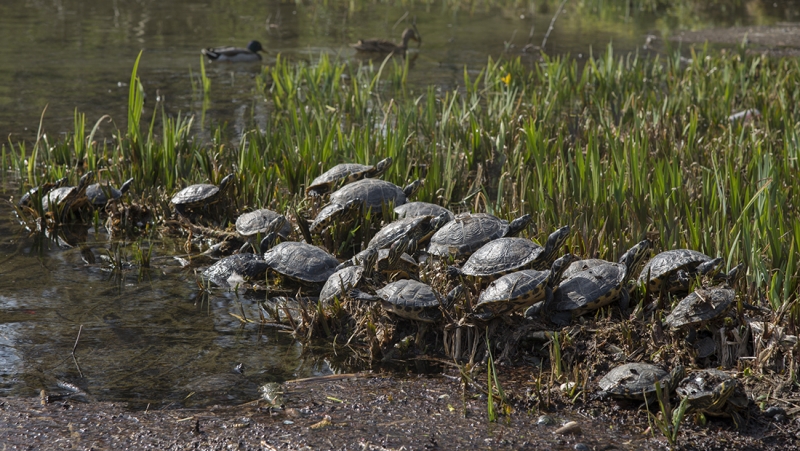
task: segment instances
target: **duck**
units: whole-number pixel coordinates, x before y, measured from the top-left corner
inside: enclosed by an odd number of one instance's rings
[[[401,38],[402,43],[399,45],[387,40],[371,39],[365,40],[361,39],[356,43],[351,45],[357,52],[370,53],[397,54],[405,54],[408,47],[408,41],[413,40],[421,44],[421,38],[415,27],[413,28],[406,28],[403,32]]]
[[[246,48],[227,47],[211,48],[202,49],[201,53],[207,57],[210,61],[243,62],[251,62],[260,61],[262,58],[258,52],[265,51],[259,41],[253,40],[248,44]]]

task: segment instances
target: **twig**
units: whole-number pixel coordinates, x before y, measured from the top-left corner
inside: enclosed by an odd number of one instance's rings
[[[82,378],[84,377],[82,373],[82,371],[78,362],[77,361],[75,354],[78,345],[82,330],[82,325],[80,325],[78,334],[71,353],[74,362],[79,372],[80,377]]]
[[[547,40],[551,32],[553,31],[555,22],[557,18],[563,9],[567,1],[568,0],[562,0],[562,1],[550,22],[549,27],[544,37],[541,45],[541,49],[544,50]]]

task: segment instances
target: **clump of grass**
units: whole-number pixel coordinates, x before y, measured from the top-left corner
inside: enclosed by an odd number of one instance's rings
[[[666,386],[662,387],[658,380],[655,384],[656,388],[656,395],[660,411],[660,415],[650,413],[648,404],[648,421],[653,423],[665,437],[670,445],[676,446],[680,430],[680,425],[684,417],[689,406],[688,401],[688,396],[683,397],[677,408],[673,409],[670,404],[669,397],[669,390]]]

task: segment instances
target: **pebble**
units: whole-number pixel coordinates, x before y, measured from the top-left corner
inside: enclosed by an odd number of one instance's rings
[[[570,421],[553,432],[556,434],[563,435],[580,434],[581,430],[578,423],[574,421]]]
[[[561,383],[560,390],[563,392],[567,392],[571,390],[575,387],[576,383],[574,382],[567,382],[562,384]]]
[[[544,426],[549,426],[554,425],[556,424],[556,420],[551,416],[547,415],[541,415],[537,420],[537,425]]]
[[[580,443],[578,443],[574,445],[574,449],[577,451],[589,451],[590,449],[586,444]]]

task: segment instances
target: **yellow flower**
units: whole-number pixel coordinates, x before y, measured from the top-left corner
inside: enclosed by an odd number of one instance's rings
[[[509,72],[506,76],[501,78],[502,82],[506,85],[508,86],[511,80],[511,75]]]

